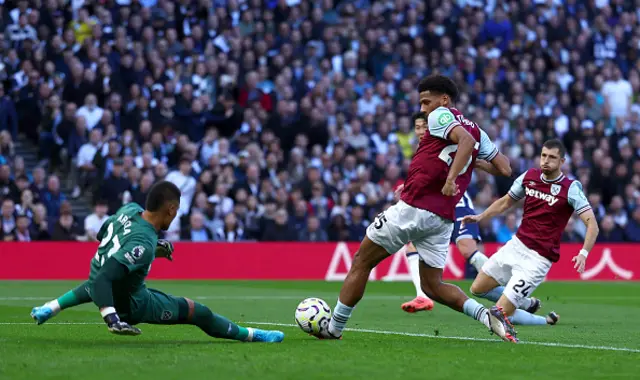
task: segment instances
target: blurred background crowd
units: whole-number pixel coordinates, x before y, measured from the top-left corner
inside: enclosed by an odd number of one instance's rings
[[[182,190],[180,216],[166,233],[167,239],[199,241],[361,241],[369,220],[393,201],[393,189],[401,184],[416,145],[411,116],[419,108],[416,84],[425,75],[439,73],[453,77],[463,92],[455,106],[479,124],[511,160],[514,176],[536,165],[541,144],[546,138],[561,137],[569,149],[565,173],[581,181],[601,223],[601,241],[640,241],[640,103],[640,1],[572,0],[457,0],[318,0],[0,0],[0,184],[2,240],[93,240],[104,219],[125,202],[143,203],[149,187],[160,178],[172,181]],[[508,190],[513,178],[496,178],[477,172],[469,191],[478,213]],[[480,226],[485,241],[507,242],[517,228],[521,215],[517,210]],[[564,241],[581,241],[584,228],[575,218],[566,229]],[[35,164],[18,154],[18,147],[38,153]],[[76,212],[78,202],[90,203],[89,213]]]

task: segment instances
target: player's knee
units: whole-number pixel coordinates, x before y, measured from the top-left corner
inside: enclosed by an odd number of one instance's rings
[[[475,281],[471,284],[470,291],[474,296],[478,297],[482,297],[486,293],[479,284]]]

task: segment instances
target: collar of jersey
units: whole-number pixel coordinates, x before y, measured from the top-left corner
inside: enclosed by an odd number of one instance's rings
[[[555,183],[561,181],[563,178],[564,180],[564,174],[561,172],[559,176],[556,179],[552,180],[546,180],[543,173],[540,174],[540,178],[543,182],[548,183]]]

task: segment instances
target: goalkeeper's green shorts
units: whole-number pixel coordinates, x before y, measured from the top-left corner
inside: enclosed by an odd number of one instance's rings
[[[124,313],[119,313],[120,319],[128,323],[133,324],[145,323],[152,324],[176,324],[186,319],[189,308],[188,304],[185,298],[172,296],[154,289],[145,289],[130,296],[129,301],[129,306]]]

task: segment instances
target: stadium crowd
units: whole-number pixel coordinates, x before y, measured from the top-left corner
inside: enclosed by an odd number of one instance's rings
[[[640,1],[527,0],[523,1],[353,0],[197,0],[4,0],[0,5],[0,132],[0,236],[4,240],[92,240],[106,217],[126,201],[143,203],[150,185],[161,178],[174,182],[182,191],[180,217],[166,233],[167,239],[201,241],[318,241],[361,240],[369,220],[393,200],[393,189],[401,183],[416,145],[411,115],[420,107],[415,87],[421,77],[437,72],[454,78],[463,92],[455,104],[469,118],[477,122],[510,158],[515,175],[537,165],[537,155],[544,139],[559,136],[569,149],[565,172],[582,181],[601,224],[601,241],[640,241],[640,103]],[[469,191],[479,212],[508,190],[513,178],[496,178],[477,172]],[[485,241],[508,241],[518,226],[518,210],[480,226]],[[13,147],[20,134],[38,146],[39,166],[28,169]],[[95,211],[83,220],[73,213],[68,199],[91,193]],[[565,241],[581,241],[585,226],[574,219],[565,232]],[[76,185],[66,194],[61,191],[64,181]]]

